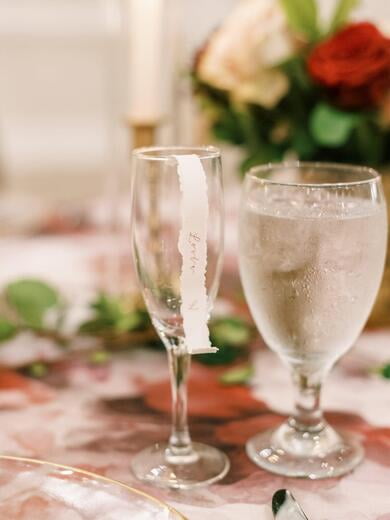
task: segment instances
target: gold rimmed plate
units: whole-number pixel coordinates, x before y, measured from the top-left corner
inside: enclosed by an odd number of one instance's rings
[[[80,469],[32,459],[8,456],[0,456],[0,518],[10,520],[138,520],[185,520],[185,517],[166,504],[143,492],[116,481]]]

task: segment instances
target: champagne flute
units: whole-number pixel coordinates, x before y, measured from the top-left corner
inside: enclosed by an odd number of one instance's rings
[[[251,169],[245,179],[240,216],[240,272],[247,301],[258,328],[269,347],[274,350],[291,370],[296,392],[295,413],[277,429],[260,433],[248,441],[246,448],[250,458],[261,467],[282,475],[315,479],[341,475],[353,469],[363,458],[363,449],[349,436],[337,432],[324,420],[320,406],[320,391],[323,380],[335,362],[353,345],[367,320],[377,294],[383,271],[386,251],[387,233],[386,207],[379,175],[370,168],[345,165],[295,162],[262,166]]]
[[[218,288],[222,265],[223,245],[223,223],[224,215],[220,152],[214,147],[185,148],[181,147],[138,148],[133,154],[133,205],[132,222],[134,259],[138,278],[146,305],[157,333],[167,349],[170,373],[172,401],[172,421],[171,434],[167,443],[162,443],[146,448],[132,459],[132,469],[138,478],[161,486],[184,489],[212,483],[224,477],[229,468],[229,461],[225,454],[213,447],[191,441],[187,421],[187,384],[191,358],[185,339],[181,307],[180,278],[182,267],[182,258],[178,246],[181,223],[181,205],[182,197],[179,180],[177,156],[195,156],[200,160],[206,176],[208,205],[206,286],[208,310],[211,310]]]

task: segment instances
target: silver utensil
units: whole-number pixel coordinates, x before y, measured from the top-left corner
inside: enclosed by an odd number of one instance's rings
[[[275,520],[308,520],[308,518],[297,501],[289,490],[285,489],[280,489],[273,494],[272,501],[272,509]]]

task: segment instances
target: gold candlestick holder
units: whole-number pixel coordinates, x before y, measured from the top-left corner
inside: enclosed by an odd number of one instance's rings
[[[158,126],[158,122],[146,123],[136,123],[130,121],[129,124],[133,146],[133,148],[152,146],[156,144],[156,137]]]

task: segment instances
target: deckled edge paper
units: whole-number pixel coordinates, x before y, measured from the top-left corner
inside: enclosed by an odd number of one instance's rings
[[[210,353],[217,352],[217,348],[211,346],[208,327],[208,309],[206,285],[207,249],[207,230],[209,209],[206,174],[200,159],[195,155],[175,155],[178,165],[178,171],[181,193],[181,230],[179,236],[178,248],[182,256],[182,268],[180,280],[181,294],[181,312],[183,319],[183,326],[187,348],[191,354]]]

